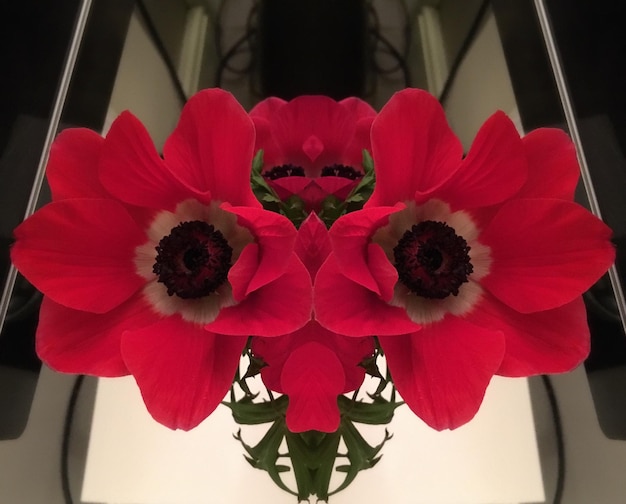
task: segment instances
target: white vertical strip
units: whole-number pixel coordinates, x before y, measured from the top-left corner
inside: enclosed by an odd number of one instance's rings
[[[438,96],[442,89],[448,74],[448,66],[443,38],[441,28],[439,12],[435,7],[427,6],[423,6],[418,17],[418,23],[424,58],[428,89],[433,95]]]
[[[28,218],[36,209],[45,176],[45,171],[51,146],[57,133],[58,127],[64,107],[68,91],[90,11],[92,0],[82,0],[76,20],[74,31],[65,61],[46,136],[40,159],[28,202],[24,218]],[[11,264],[0,302],[0,334],[5,321],[9,303],[17,275],[17,270]]]
[[[577,125],[575,113],[570,98],[562,64],[554,38],[551,23],[543,0],[535,0],[535,5],[549,58],[559,94],[561,100],[568,129],[577,151],[581,171],[581,175],[591,210],[597,217],[601,219],[601,212],[584,151]],[[617,270],[614,264],[609,270],[609,276],[615,295],[623,329],[626,333],[626,301]]]
[[[199,5],[189,8],[187,15],[185,30],[183,34],[183,38],[178,69],[179,78],[182,86],[187,96],[190,96],[198,91],[201,70],[204,53],[205,42],[208,26],[208,16],[203,6]]]

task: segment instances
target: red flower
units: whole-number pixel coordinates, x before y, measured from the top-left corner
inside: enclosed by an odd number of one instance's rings
[[[361,386],[365,375],[365,369],[359,365],[365,358],[374,354],[374,338],[352,338],[334,333],[325,329],[312,319],[305,327],[293,333],[276,338],[253,338],[252,345],[253,353],[263,358],[267,365],[261,369],[261,375],[264,383],[270,390],[289,395],[289,403],[286,415],[287,426],[292,433],[313,430],[324,432],[335,432],[339,427],[341,417],[336,396],[355,390]],[[320,266],[331,251],[327,228],[315,214],[311,214],[300,227],[296,244],[296,251],[309,270],[310,276],[314,278]]]
[[[319,322],[330,330],[349,335],[378,335],[396,388],[413,411],[435,429],[456,428],[475,416],[492,375],[517,376],[568,371],[580,363],[589,351],[589,334],[581,296],[610,266],[614,258],[610,229],[572,199],[579,172],[573,146],[563,131],[541,128],[521,139],[504,113],[495,113],[481,128],[467,157],[447,123],[442,109],[433,97],[419,90],[406,90],[395,95],[378,115],[372,127],[372,144],[377,180],[375,191],[363,210],[342,216],[329,230],[333,251],[318,273],[314,294],[315,310]]]
[[[304,200],[307,210],[318,210],[323,199],[330,195],[345,199],[362,176],[362,150],[370,148],[369,131],[376,112],[366,103],[356,98],[350,98],[337,102],[325,96],[301,96],[287,102],[277,98],[269,98],[258,104],[250,113],[257,130],[256,150],[262,149],[264,153],[264,167],[262,172],[270,185],[283,201],[294,194]]]
[[[65,130],[56,140],[47,169],[53,200],[18,227],[11,256],[18,269],[44,294],[37,337],[37,350],[43,361],[59,371],[107,376],[133,375],[153,418],[171,428],[192,429],[214,410],[229,389],[248,335],[275,336],[300,329],[311,317],[311,281],[306,269],[292,251],[297,231],[283,216],[262,210],[250,190],[249,179],[254,143],[253,123],[231,95],[220,90],[207,90],[191,98],[183,110],[178,126],[165,144],[163,159],[159,156],[142,124],[127,111],[115,121],[105,139],[86,129]]]

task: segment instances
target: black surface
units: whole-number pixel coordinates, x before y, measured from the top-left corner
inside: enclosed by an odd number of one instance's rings
[[[367,18],[364,0],[262,0],[260,6],[260,58],[261,88],[264,96],[277,96],[287,100],[302,94],[323,94],[338,100],[351,96],[363,96],[365,86]]]

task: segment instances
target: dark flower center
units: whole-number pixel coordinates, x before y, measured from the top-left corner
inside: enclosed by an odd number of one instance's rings
[[[458,295],[460,286],[467,281],[473,270],[469,255],[470,248],[461,236],[456,235],[454,229],[442,222],[432,221],[423,221],[406,231],[393,250],[396,268],[400,279],[413,293],[426,298],[437,299],[443,299],[451,295]]]
[[[359,171],[354,169],[353,167],[339,164],[335,164],[333,165],[327,166],[322,169],[321,174],[322,177],[327,176],[334,176],[346,178],[352,180],[362,178],[363,174]]]
[[[175,295],[184,299],[200,298],[208,295],[215,291],[227,278],[228,272],[231,266],[232,249],[220,231],[216,230],[213,225],[200,221],[191,221],[182,223],[172,229],[170,234],[161,239],[156,249],[157,253],[153,271],[158,277],[158,281],[166,285],[168,295]]]
[[[273,180],[292,176],[305,177],[305,172],[303,167],[298,166],[290,164],[283,164],[285,165],[276,166],[269,170],[264,172],[263,175],[266,179]]]

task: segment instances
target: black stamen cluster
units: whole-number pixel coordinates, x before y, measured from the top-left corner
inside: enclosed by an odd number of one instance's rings
[[[443,222],[431,221],[423,221],[406,231],[393,250],[395,263],[399,278],[413,293],[426,298],[435,299],[443,299],[451,295],[458,295],[460,286],[467,281],[473,270],[469,255],[470,248],[461,236],[456,235],[455,230]]]
[[[158,277],[158,281],[166,286],[168,295],[176,295],[181,298],[188,299],[200,298],[210,294],[226,281],[228,272],[231,266],[232,249],[220,231],[215,229],[213,225],[200,221],[183,222],[172,229],[169,235],[162,238],[156,248],[157,254],[153,270]]]
[[[346,178],[352,180],[356,180],[362,178],[363,174],[359,171],[354,169],[353,167],[339,164],[335,164],[322,168],[321,175],[322,177],[327,176],[334,176]]]
[[[286,177],[294,176],[305,177],[305,172],[303,167],[297,166],[290,164],[283,164],[285,165],[276,166],[269,170],[264,172],[263,175],[266,179],[273,180]]]

